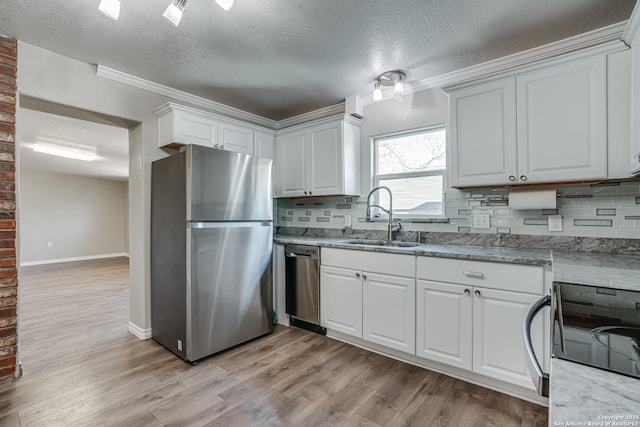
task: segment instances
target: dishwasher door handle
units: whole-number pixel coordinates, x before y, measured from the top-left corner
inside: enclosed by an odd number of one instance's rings
[[[309,254],[299,254],[291,252],[290,253],[286,253],[285,256],[289,258],[296,258],[298,257],[311,258],[311,255]]]
[[[524,320],[523,325],[524,343],[527,354],[527,363],[529,371],[537,391],[540,396],[549,397],[549,374],[542,371],[542,368],[534,352],[531,337],[531,325],[536,315],[545,307],[551,305],[551,295],[546,295],[530,305]]]

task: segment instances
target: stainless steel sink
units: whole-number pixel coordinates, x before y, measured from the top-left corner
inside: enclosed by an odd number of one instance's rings
[[[364,239],[354,239],[342,241],[342,243],[349,244],[360,245],[388,247],[415,247],[420,245],[418,243],[397,241],[376,240]]]

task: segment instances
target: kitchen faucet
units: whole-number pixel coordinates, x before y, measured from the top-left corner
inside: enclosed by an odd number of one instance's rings
[[[393,198],[391,190],[385,186],[378,186],[370,191],[367,198],[366,216],[366,220],[369,221],[371,220],[371,208],[376,207],[380,209],[384,212],[388,214],[389,219],[387,240],[390,241],[392,240],[393,228],[392,223],[393,215],[393,211],[392,207],[393,203]],[[379,205],[370,203],[373,193],[382,189],[386,190],[389,194],[389,208],[388,210]]]

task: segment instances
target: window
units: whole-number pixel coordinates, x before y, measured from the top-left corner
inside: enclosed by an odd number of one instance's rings
[[[426,216],[443,216],[443,197],[444,177],[446,165],[446,130],[444,126],[430,128],[374,138],[374,186],[386,186],[390,188],[393,194],[393,207],[394,215],[409,217]],[[386,207],[389,202],[388,192],[382,191],[376,194],[378,203]]]

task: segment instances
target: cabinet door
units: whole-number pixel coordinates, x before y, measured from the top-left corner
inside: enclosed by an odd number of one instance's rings
[[[607,178],[607,144],[606,57],[603,55],[575,61],[533,72],[517,78],[518,167],[518,178],[520,183],[556,182]]]
[[[472,287],[430,281],[418,280],[416,303],[417,324],[416,329],[417,341],[416,355],[422,357],[468,370],[472,370],[472,321],[473,299],[471,292]]]
[[[363,272],[363,338],[368,341],[413,354],[415,350],[415,279],[395,276],[375,274]]]
[[[343,178],[343,163],[341,123],[332,123],[330,124],[314,127],[309,130],[309,186],[308,190],[310,195],[335,195],[344,193]]]
[[[219,124],[219,132],[220,136],[218,144],[219,148],[231,151],[239,152],[247,154],[254,154],[254,137],[252,129],[223,123]]]
[[[538,299],[538,295],[493,290],[481,288],[474,288],[473,327],[473,371],[491,377],[531,389],[535,389],[527,368],[523,332],[523,321],[530,304]],[[543,355],[543,321],[542,316],[537,316],[531,330],[533,347],[537,355]]]
[[[323,266],[321,266],[321,325],[327,328],[357,337],[362,338],[362,284],[361,273],[354,270]]]
[[[450,178],[452,187],[467,187],[510,183],[516,179],[517,166],[515,101],[515,80],[511,78],[491,82],[457,90],[450,94],[451,119],[449,140]]]
[[[181,111],[174,111],[174,142],[185,145],[190,144],[212,147],[216,144],[218,139],[217,132],[217,122],[203,116],[197,114]]]
[[[304,196],[306,191],[307,158],[306,137],[305,131],[286,135],[279,137],[276,147],[277,156],[276,154],[277,169],[276,176],[279,177],[275,191],[277,197],[289,197]]]
[[[270,134],[258,132],[254,132],[254,154],[260,157],[271,159],[274,159],[274,136]]]

